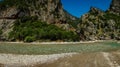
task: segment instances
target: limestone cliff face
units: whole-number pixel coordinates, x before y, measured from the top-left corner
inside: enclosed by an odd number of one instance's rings
[[[66,24],[68,19],[71,20],[75,20],[76,18],[65,11],[62,6],[61,1],[62,0],[4,0],[6,1],[1,1],[0,4],[0,29],[2,29],[4,35],[3,36],[9,35],[8,34],[8,32],[11,31],[14,24],[14,22],[15,20],[25,16],[30,16],[28,17],[33,16],[38,17],[39,20],[44,21],[50,24],[52,23],[55,24],[59,24],[57,25],[62,27],[67,25],[64,25],[65,22]],[[62,25],[59,25],[60,24]]]
[[[75,17],[71,17],[71,15],[67,16],[69,15],[66,15],[66,13],[63,8],[60,0],[20,0],[24,2],[24,4],[23,4],[21,9],[20,5],[18,8],[18,4],[13,5],[13,6],[1,11],[0,12],[0,18],[4,17],[7,18],[17,18],[25,16],[37,16],[40,20],[45,21],[49,23],[54,23],[58,22],[59,23],[61,21],[65,21],[68,19],[66,18],[75,19]]]
[[[113,0],[110,7],[108,11],[105,12],[97,8],[92,7],[89,12],[82,16],[79,24],[78,25],[77,33],[78,32],[80,36],[80,39],[85,40],[102,40],[106,39],[104,40],[109,39],[120,39],[120,0]]]
[[[110,11],[119,15],[120,15],[120,0],[112,0],[111,6],[110,7]]]

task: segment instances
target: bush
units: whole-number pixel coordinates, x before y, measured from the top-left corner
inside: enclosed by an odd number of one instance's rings
[[[35,41],[35,37],[33,36],[27,36],[24,41],[25,42],[31,42]]]
[[[0,30],[0,35],[3,33],[1,29]]]
[[[107,13],[103,16],[107,19],[105,20],[111,20],[111,19],[115,20],[116,23],[115,26],[117,29],[120,29],[120,16],[112,13],[106,12]]]
[[[16,40],[22,41],[29,42],[37,40],[49,40],[53,41],[60,40],[69,41],[73,41],[78,40],[77,34],[74,33],[76,32],[68,31],[64,30],[52,24],[48,24],[45,22],[37,21],[33,20],[37,17],[31,17],[33,18],[31,22],[31,18],[30,20],[29,17],[27,17],[23,19],[23,18],[20,19],[15,22],[14,26],[13,31],[10,32],[9,37],[10,37],[9,40],[13,39]]]

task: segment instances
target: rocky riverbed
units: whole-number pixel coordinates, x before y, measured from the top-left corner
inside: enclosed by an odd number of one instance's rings
[[[32,66],[32,67],[37,64],[40,63],[38,64],[42,64],[52,62],[58,60],[60,58],[66,57],[67,56],[68,57],[74,55],[72,54],[77,54],[75,53],[61,53],[63,54],[59,54],[45,55],[24,55],[10,54],[0,54],[0,64],[1,62],[0,67],[27,67]]]
[[[98,52],[96,53],[86,53],[76,54],[70,57],[66,57],[58,60],[51,63],[38,64],[34,67],[120,67],[120,52]]]
[[[6,54],[0,54],[0,67],[120,67],[120,51],[117,51],[113,52],[102,52],[86,53],[66,53],[60,54],[44,55],[22,55]]]

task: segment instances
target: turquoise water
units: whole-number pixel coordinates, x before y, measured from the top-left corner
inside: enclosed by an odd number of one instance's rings
[[[107,52],[120,50],[120,43],[114,42],[99,42],[95,43],[86,43],[82,44],[84,43],[76,44],[67,44],[59,45],[61,44],[46,45],[40,45],[30,44],[32,45],[24,44],[13,44],[9,43],[11,44],[5,43],[0,43],[0,53],[7,53],[22,54],[49,54],[64,53],[77,52],[81,53],[88,52]]]
[[[109,45],[113,47],[120,47],[120,43],[114,42],[105,42],[106,45]]]

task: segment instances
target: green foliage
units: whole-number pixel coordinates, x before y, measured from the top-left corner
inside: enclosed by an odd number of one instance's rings
[[[0,3],[0,5],[1,9],[5,9],[9,7],[15,6],[20,9],[24,9],[28,8],[29,4],[26,3],[26,1],[29,3],[33,3],[35,1],[33,0],[2,0]]]
[[[76,33],[75,33],[71,31],[66,31],[60,28],[59,28],[56,26],[52,24],[48,24],[44,22],[39,21],[35,21],[36,19],[36,17],[24,17],[20,19],[15,22],[14,26],[13,31],[12,30],[9,34],[9,39],[12,40],[16,40],[29,42],[39,40],[50,40],[54,41],[56,40],[71,41],[75,41],[79,39]]]
[[[115,28],[116,27],[118,29],[120,29],[120,16],[112,13],[106,12],[105,16],[104,14],[105,20],[110,20],[111,19],[115,20],[116,24]]]
[[[3,33],[1,29],[0,30],[0,35]]]
[[[72,27],[77,28],[78,23],[79,25],[80,19],[76,19],[78,20],[72,20],[74,21],[68,20],[68,24],[72,25]]]
[[[109,39],[107,38],[112,39],[119,39],[119,36],[118,35],[120,31],[120,16],[119,15],[108,12],[102,13],[104,14],[93,12],[89,12],[91,13],[86,14],[85,18],[82,18],[86,20],[81,21],[79,25],[77,31],[78,29],[78,34],[80,35],[80,39],[85,40],[86,40],[90,38],[90,39],[94,39],[96,36],[96,39]]]
[[[24,41],[27,42],[31,42],[35,41],[35,37],[33,36],[27,36]]]

